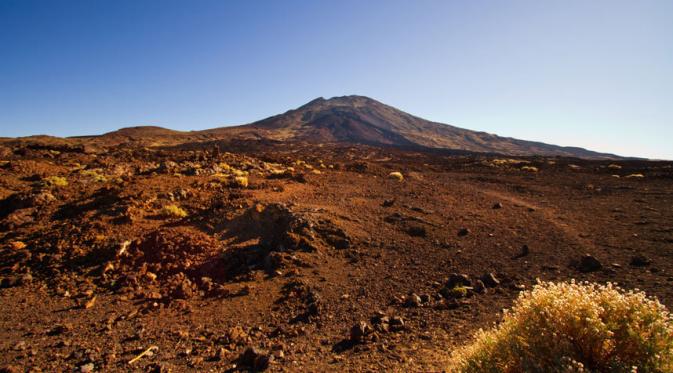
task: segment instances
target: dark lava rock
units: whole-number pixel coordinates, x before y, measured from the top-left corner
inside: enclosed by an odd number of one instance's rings
[[[466,236],[472,232],[467,228],[461,228],[458,232],[458,236],[460,236],[461,237]]]
[[[392,330],[396,331],[404,329],[405,325],[404,319],[399,316],[395,316],[390,319],[390,323],[389,324]]]
[[[269,366],[270,362],[273,361],[273,356],[268,354],[265,352],[252,347],[248,347],[242,354],[239,359],[239,362],[243,365],[250,368],[254,371],[261,371],[266,370]]]
[[[484,294],[486,291],[486,287],[484,283],[480,280],[476,280],[474,284],[474,292],[478,293],[479,294]]]
[[[529,255],[530,251],[529,246],[524,244],[521,248],[520,253],[516,254],[513,258],[514,259],[518,259],[526,256]]]
[[[633,256],[630,262],[632,266],[642,267],[651,264],[651,260],[643,255],[642,254],[638,254],[638,255]]]
[[[426,237],[427,233],[425,228],[421,226],[409,226],[406,231],[409,235],[413,237]]]
[[[407,297],[405,302],[405,306],[410,307],[420,307],[422,303],[421,297],[414,293],[412,293]]]
[[[372,331],[371,327],[364,321],[360,321],[360,322],[354,325],[351,329],[350,333],[350,337],[351,341],[358,343],[364,342],[366,338]]]
[[[452,289],[453,288],[461,286],[470,286],[471,282],[468,275],[464,274],[460,274],[454,273],[452,274],[451,274],[445,286]]]
[[[394,199],[388,199],[384,200],[382,204],[380,205],[383,207],[389,207],[393,206],[396,200],[396,199],[392,198]]]
[[[580,271],[585,273],[592,272],[602,269],[602,264],[596,258],[589,254],[585,254],[581,259],[578,268]]]
[[[481,280],[487,288],[488,287],[496,287],[500,285],[500,281],[497,279],[493,273],[487,273],[482,276],[481,275]]]

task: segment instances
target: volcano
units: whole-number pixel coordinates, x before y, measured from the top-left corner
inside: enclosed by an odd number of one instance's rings
[[[221,135],[235,133],[252,137],[284,141],[298,141],[320,143],[343,143],[443,149],[522,156],[540,155],[545,156],[560,156],[599,159],[607,159],[620,158],[616,155],[595,152],[577,147],[565,147],[530,141],[521,140],[457,127],[420,118],[368,97],[352,95],[327,99],[317,98],[296,109],[249,124],[236,127],[226,127],[204,131],[205,133]]]

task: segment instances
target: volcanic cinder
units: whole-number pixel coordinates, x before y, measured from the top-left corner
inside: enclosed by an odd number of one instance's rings
[[[244,370],[295,371],[442,371],[454,347],[466,342],[477,329],[490,326],[521,292],[541,280],[583,280],[618,283],[626,289],[642,289],[673,307],[673,163],[642,160],[496,136],[424,120],[360,95],[314,100],[294,110],[247,125],[181,133],[158,127],[132,127],[98,136],[63,138],[40,136],[0,140],[0,366],[9,371],[211,371]],[[455,291],[455,285],[469,285],[464,293]]]

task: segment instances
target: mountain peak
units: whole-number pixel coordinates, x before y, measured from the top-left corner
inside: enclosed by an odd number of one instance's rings
[[[360,106],[374,104],[380,104],[379,102],[373,99],[366,96],[356,95],[346,95],[344,96],[336,96],[326,99],[323,97],[319,97],[310,101],[299,108],[300,109],[310,108],[315,107],[323,107],[346,106]]]
[[[357,144],[384,145],[431,148],[515,155],[534,155],[571,156],[593,158],[614,158],[614,156],[587,151],[583,149],[568,148],[541,143],[501,137],[483,132],[473,131],[426,120],[412,115],[368,97],[359,95],[348,95],[328,98],[318,97],[296,109],[244,126],[238,130],[251,129],[257,136],[281,141],[288,140],[322,143],[327,142],[341,142]]]

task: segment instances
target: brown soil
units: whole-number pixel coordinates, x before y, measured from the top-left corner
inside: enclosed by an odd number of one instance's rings
[[[558,281],[572,279],[618,283],[627,289],[639,288],[673,307],[673,162],[591,161],[557,158],[517,158],[407,151],[380,147],[239,142],[217,147],[203,143],[165,148],[145,148],[130,144],[91,150],[79,147],[14,145],[2,148],[0,168],[0,365],[20,371],[65,371],[94,369],[104,371],[215,371],[265,369],[273,371],[445,371],[452,348],[467,341],[475,330],[491,325],[522,289],[531,288],[537,279]],[[466,274],[474,290],[465,298],[456,298],[446,282],[459,283],[465,278],[453,274]],[[167,215],[162,209],[172,204],[186,211],[185,217]],[[247,171],[247,188],[233,179]],[[588,253],[601,264],[596,268],[582,258]],[[402,183],[387,174],[399,170],[404,176]],[[499,283],[484,277],[485,291],[478,280],[491,272]],[[150,353],[134,359],[151,346]]]

